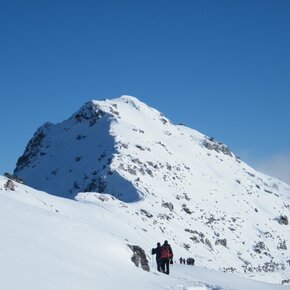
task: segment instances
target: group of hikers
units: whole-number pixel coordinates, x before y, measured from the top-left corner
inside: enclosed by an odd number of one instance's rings
[[[171,246],[169,245],[167,240],[165,240],[163,245],[161,247],[161,245],[158,241],[157,246],[157,247],[152,249],[152,255],[156,255],[157,270],[166,274],[169,275],[169,264],[173,264],[173,252]]]
[[[179,262],[180,260],[180,264],[194,265],[195,261],[195,259],[190,257],[190,258],[185,259],[185,258],[180,257]]]
[[[157,247],[152,249],[152,255],[156,255],[157,270],[166,274],[169,275],[169,265],[174,263],[173,262],[173,252],[171,247],[167,240],[165,240],[163,245],[161,245],[158,241],[157,246]],[[195,261],[194,258],[187,258],[187,259],[180,257],[179,262],[180,260],[180,264],[194,265]]]

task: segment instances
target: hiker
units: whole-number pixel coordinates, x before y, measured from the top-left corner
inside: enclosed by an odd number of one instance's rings
[[[195,261],[195,259],[191,257],[187,259],[187,265],[194,265]]]
[[[165,274],[169,275],[169,264],[171,260],[173,263],[172,257],[173,259],[173,252],[171,246],[169,245],[167,240],[165,240],[164,243],[161,248],[160,266],[163,273],[167,273]]]
[[[160,265],[161,249],[161,245],[158,241],[157,246],[157,247],[152,249],[152,255],[154,255],[155,253],[156,257],[157,270],[160,272]]]
[[[183,264],[185,264],[185,258],[183,258]]]
[[[180,262],[181,265],[183,262],[183,258],[181,256],[179,260]]]

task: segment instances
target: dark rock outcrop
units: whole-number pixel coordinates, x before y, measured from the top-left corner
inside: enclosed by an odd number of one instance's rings
[[[4,187],[6,190],[15,191],[15,188],[13,183],[12,180],[8,179],[4,186]]]
[[[209,150],[214,150],[219,153],[222,152],[222,153],[231,157],[233,157],[233,155],[230,149],[224,144],[220,142],[218,142],[212,137],[204,140],[202,145]]]
[[[141,266],[141,268],[145,271],[150,271],[150,266],[149,268],[148,260],[146,256],[145,252],[140,246],[134,245],[129,245],[128,243],[129,248],[132,250],[133,254],[133,255],[131,259],[132,261],[136,266],[137,267]]]

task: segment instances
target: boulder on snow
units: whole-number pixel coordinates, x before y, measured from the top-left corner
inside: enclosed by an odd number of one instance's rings
[[[163,207],[167,208],[171,211],[175,210],[174,209],[174,205],[170,202],[163,202],[162,205]]]
[[[277,219],[280,224],[287,225],[289,224],[288,219],[288,217],[286,215],[282,215],[277,218]]]
[[[215,245],[223,245],[221,246],[227,247],[227,241],[224,237],[224,239],[217,239],[215,243]]]
[[[149,268],[148,260],[146,256],[145,252],[140,246],[134,245],[129,245],[128,243],[129,248],[132,250],[133,254],[133,256],[131,257],[131,261],[136,265],[136,267],[142,266],[140,267],[145,271],[150,271],[150,266]]]
[[[12,180],[8,179],[4,186],[4,187],[6,190],[15,191],[15,188],[13,183]]]

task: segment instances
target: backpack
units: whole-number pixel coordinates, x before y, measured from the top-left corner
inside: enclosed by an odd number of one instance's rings
[[[169,247],[167,246],[162,246],[161,249],[161,258],[169,258],[170,256]]]

